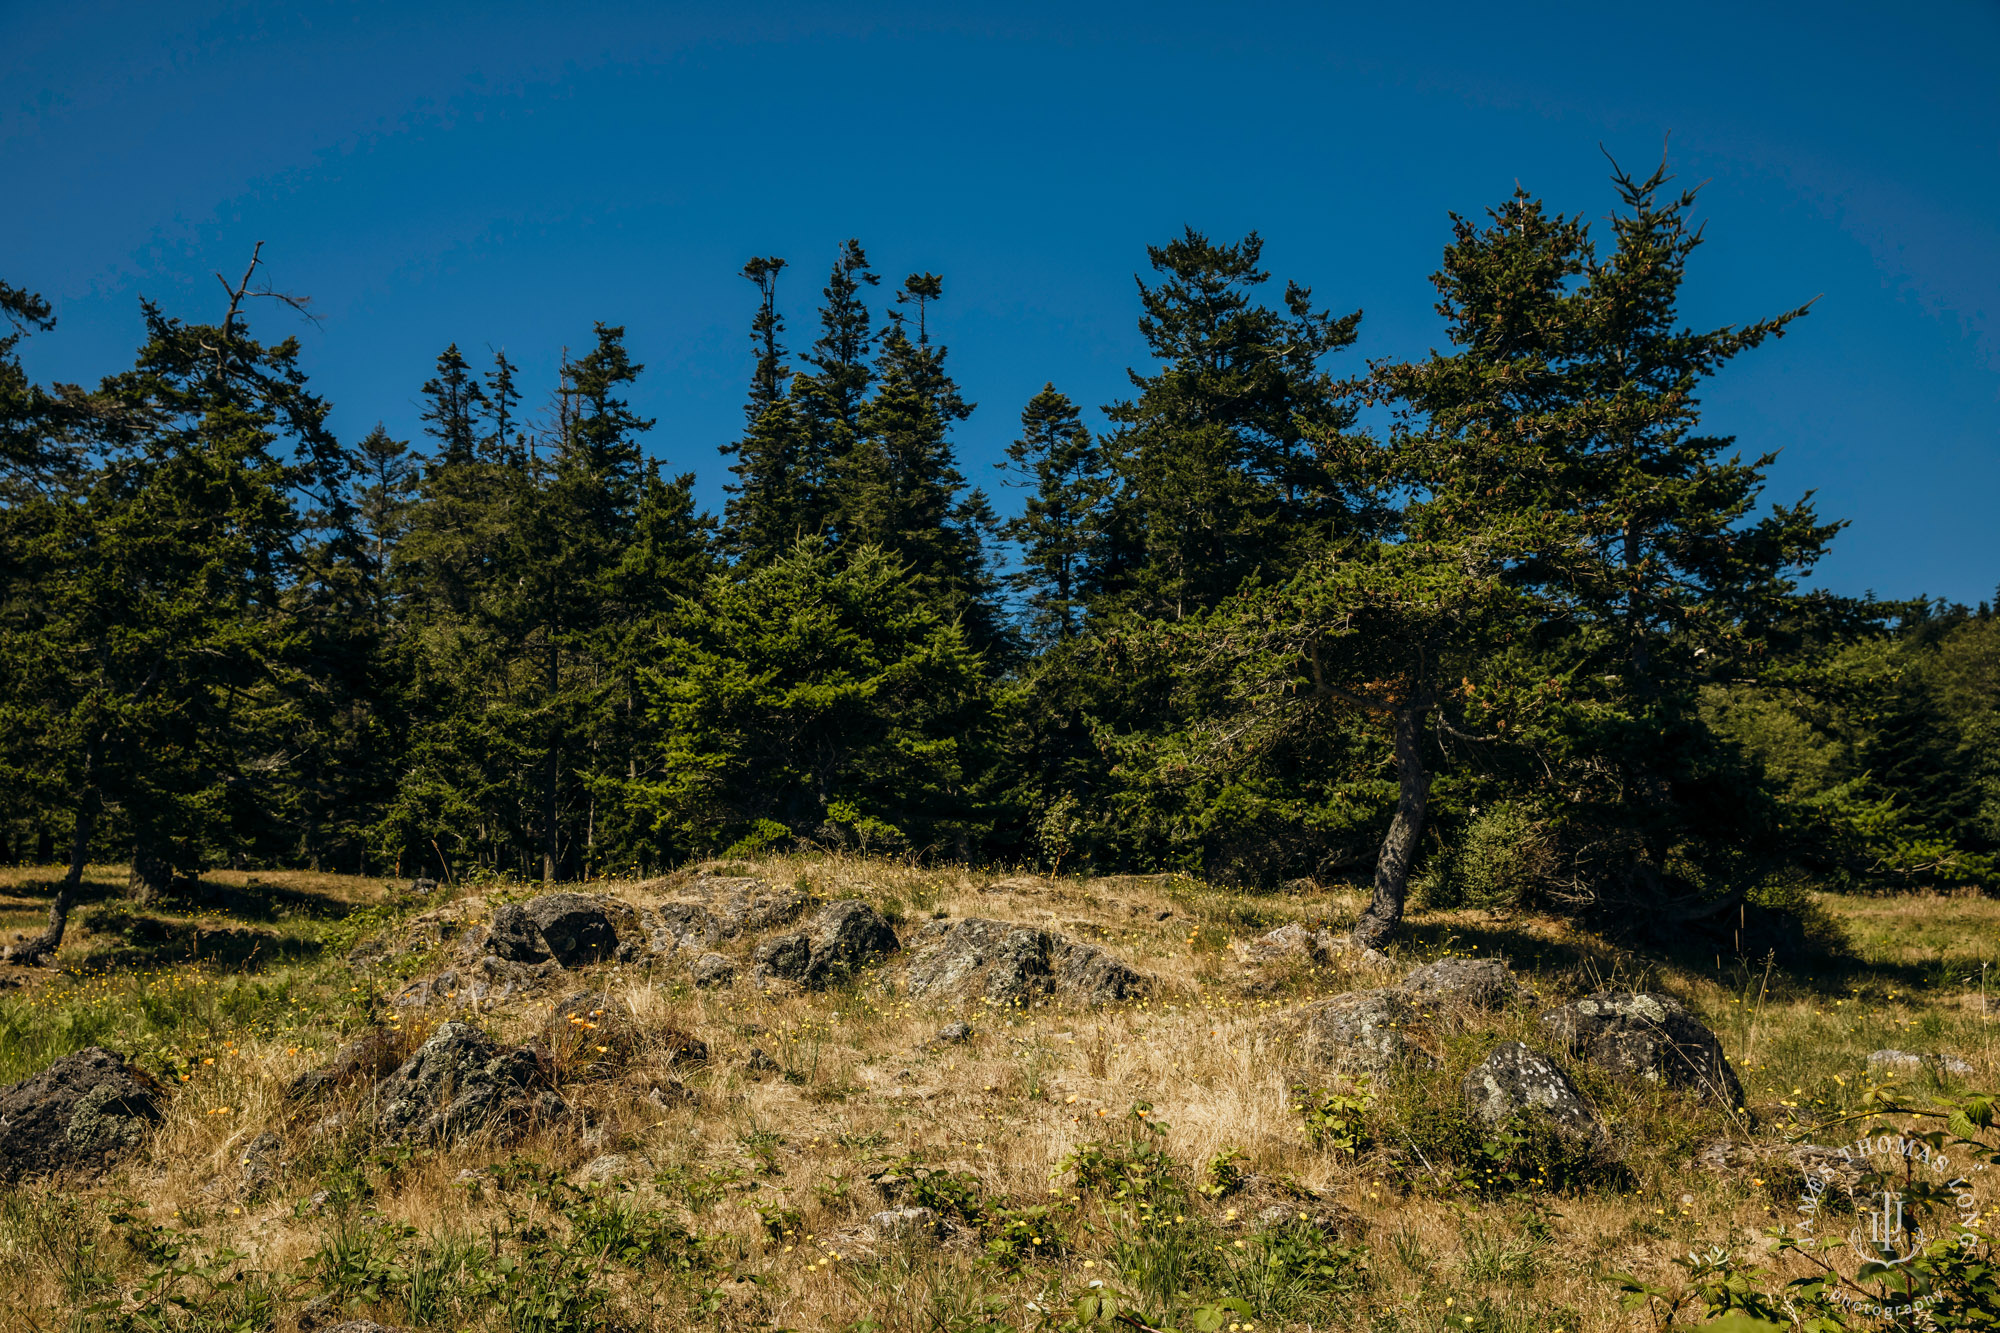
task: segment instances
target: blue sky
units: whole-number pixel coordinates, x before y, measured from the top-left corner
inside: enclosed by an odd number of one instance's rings
[[[1700,183],[1708,232],[1683,308],[1694,324],[1738,323],[1821,297],[1796,333],[1741,360],[1705,392],[1708,426],[1754,450],[1781,449],[1772,498],[1816,488],[1823,513],[1853,520],[1818,579],[1841,591],[1986,600],[2000,578],[2000,9],[1997,5],[1041,5],[45,5],[0,0],[0,277],[51,296],[63,323],[27,352],[37,376],[89,381],[129,360],[142,293],[193,319],[219,315],[217,269],[234,275],[260,239],[276,285],[313,296],[319,328],[261,312],[260,333],[299,332],[309,367],[349,439],[382,418],[396,434],[416,434],[416,390],[442,346],[503,347],[544,387],[561,347],[586,344],[592,319],[624,324],[646,374],[638,405],[658,420],[651,451],[699,474],[703,501],[720,508],[724,444],[739,426],[754,290],[736,272],[752,254],[789,258],[782,294],[797,345],[807,341],[817,289],[842,237],[859,236],[888,283],[915,269],[944,274],[947,300],[934,318],[976,412],[958,434],[965,470],[987,486],[1024,402],[1046,379],[1093,407],[1115,398],[1141,354],[1132,281],[1152,243],[1189,224],[1223,238],[1259,229],[1274,276],[1309,283],[1326,306],[1365,310],[1360,344],[1331,367],[1422,353],[1442,339],[1429,285],[1453,212],[1479,212],[1522,184],[1557,208],[1600,219],[1612,205],[1599,143],[1630,165],[1650,165],[1668,132],[1680,179]]]

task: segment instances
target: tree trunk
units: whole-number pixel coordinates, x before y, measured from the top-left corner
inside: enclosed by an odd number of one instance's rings
[[[92,788],[80,800],[77,810],[69,867],[49,907],[48,925],[43,934],[15,949],[11,961],[26,966],[39,965],[51,959],[64,937],[69,914],[75,904],[100,804],[98,793]]]
[[[1424,824],[1431,776],[1421,754],[1420,722],[1428,706],[1427,702],[1400,708],[1392,714],[1395,762],[1399,779],[1399,798],[1396,812],[1379,853],[1371,902],[1353,927],[1352,938],[1359,946],[1378,949],[1394,938],[1400,928],[1404,914],[1409,867]]]
[[[142,904],[151,904],[171,892],[173,884],[173,866],[163,853],[160,841],[151,831],[142,827],[135,835],[128,885],[128,896]]]

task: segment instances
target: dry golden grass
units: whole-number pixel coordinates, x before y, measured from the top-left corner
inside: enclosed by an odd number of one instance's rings
[[[1864,956],[1841,974],[1793,976],[1744,962],[1705,969],[1627,955],[1548,919],[1417,913],[1402,963],[1446,952],[1506,952],[1546,1004],[1610,981],[1671,989],[1708,1018],[1739,1067],[1760,1127],[1667,1094],[1577,1075],[1619,1131],[1628,1174],[1573,1190],[1474,1192],[1421,1150],[1430,1114],[1455,1102],[1457,1076],[1499,1038],[1536,1039],[1528,1009],[1423,1034],[1444,1070],[1378,1095],[1368,1118],[1372,1146],[1352,1155],[1308,1146],[1275,1013],[1322,995],[1393,978],[1285,965],[1246,970],[1226,946],[1288,920],[1341,922],[1356,906],[1342,895],[1250,898],[1167,877],[1055,880],[834,858],[765,858],[747,869],[774,882],[805,881],[819,899],[866,898],[911,929],[935,914],[1017,920],[1105,943],[1162,981],[1152,1000],[1090,1012],[915,1003],[868,980],[823,994],[760,994],[745,976],[732,990],[694,991],[680,970],[604,967],[577,981],[606,988],[645,1030],[677,1025],[706,1042],[711,1059],[697,1071],[643,1057],[612,1079],[565,1088],[580,1113],[507,1146],[476,1143],[407,1157],[316,1120],[365,1096],[359,1089],[302,1114],[282,1091],[349,1034],[379,1021],[411,1049],[444,1014],[385,1011],[378,995],[394,981],[348,975],[333,913],[322,924],[336,950],[235,976],[192,966],[77,978],[0,1000],[0,1037],[40,1033],[65,1050],[90,1039],[137,1052],[178,1089],[149,1148],[107,1182],[46,1182],[17,1191],[0,1216],[0,1283],[11,1295],[9,1328],[67,1329],[83,1301],[128,1292],[149,1267],[107,1224],[115,1200],[195,1253],[231,1247],[249,1268],[287,1277],[274,1327],[291,1330],[330,1249],[363,1220],[377,1238],[411,1228],[406,1248],[479,1252],[535,1218],[560,1231],[556,1199],[504,1187],[485,1168],[523,1157],[568,1174],[615,1153],[633,1205],[711,1237],[707,1277],[604,1264],[622,1328],[858,1328],[935,1333],[986,1326],[1056,1328],[1092,1281],[1128,1282],[1113,1262],[1120,1205],[1073,1189],[1062,1164],[1082,1145],[1135,1135],[1134,1105],[1169,1127],[1159,1140],[1194,1180],[1219,1153],[1239,1152],[1253,1184],[1234,1197],[1181,1196],[1158,1226],[1233,1249],[1265,1205],[1338,1213],[1369,1256],[1357,1291],[1304,1302],[1268,1327],[1377,1330],[1461,1328],[1599,1331],[1637,1327],[1602,1276],[1613,1269],[1671,1285],[1675,1259],[1710,1243],[1761,1256],[1792,1201],[1782,1167],[1698,1168],[1696,1154],[1714,1140],[1778,1144],[1789,1121],[1831,1116],[1855,1104],[1865,1053],[1880,1046],[1953,1051],[1973,1061],[1978,1086],[1997,1085],[1992,1014],[1959,1003],[1996,955],[1995,904],[1979,898],[1831,901]],[[992,1201],[1067,1204],[1068,1253],[1007,1272],[969,1238],[897,1248],[862,1244],[856,1226],[886,1205],[869,1176],[908,1158],[977,1176]],[[380,881],[267,874],[213,877],[228,888],[278,887],[349,908],[375,901]],[[237,1162],[264,1131],[280,1135],[288,1165],[270,1191],[247,1196]],[[100,1243],[89,1261],[66,1261],[33,1219],[82,1200],[75,1227]],[[536,1034],[560,993],[473,1017],[507,1041]],[[439,1317],[435,1327],[508,1328],[498,1304]],[[976,1031],[963,1045],[931,1044],[940,1025],[964,1017]],[[409,1309],[393,1295],[354,1307],[402,1323]],[[772,1238],[756,1208],[797,1210]],[[597,882],[591,890],[645,896],[650,887]]]

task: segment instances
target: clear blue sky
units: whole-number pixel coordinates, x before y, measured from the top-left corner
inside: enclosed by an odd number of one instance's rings
[[[1773,497],[1817,487],[1823,513],[1853,520],[1819,580],[1842,591],[1987,599],[2000,572],[2000,5],[1237,5],[547,4],[0,4],[0,275],[52,297],[63,324],[28,350],[37,376],[89,381],[129,360],[141,293],[192,319],[219,315],[216,269],[235,274],[260,238],[276,285],[312,295],[325,324],[301,328],[308,363],[348,439],[376,422],[415,435],[415,392],[442,346],[503,347],[544,387],[559,348],[585,344],[593,318],[623,324],[647,371],[639,406],[659,418],[652,451],[700,475],[703,501],[720,507],[724,443],[739,425],[754,292],[736,271],[753,254],[790,258],[783,294],[796,344],[806,342],[816,292],[841,238],[858,236],[889,281],[918,268],[946,276],[940,327],[976,412],[958,436],[966,471],[985,485],[1028,397],[1047,379],[1090,406],[1110,402],[1141,355],[1131,275],[1184,222],[1225,238],[1260,229],[1275,276],[1309,283],[1326,305],[1365,310],[1360,346],[1333,364],[1421,353],[1442,337],[1428,285],[1452,212],[1483,210],[1520,183],[1561,209],[1600,218],[1612,204],[1598,143],[1634,166],[1650,164],[1669,130],[1681,178],[1700,182],[1709,231],[1684,308],[1694,323],[1741,322],[1822,296],[1795,334],[1742,360],[1706,393],[1709,426],[1755,449],[1782,448]],[[294,328],[273,309],[259,316],[267,337]]]

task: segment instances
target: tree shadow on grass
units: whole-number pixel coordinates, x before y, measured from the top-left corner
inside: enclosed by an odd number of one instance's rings
[[[1785,920],[1750,921],[1750,930],[1683,928],[1670,934],[1637,928],[1622,937],[1578,931],[1551,938],[1504,919],[1483,923],[1462,919],[1425,920],[1418,916],[1407,922],[1405,940],[1418,954],[1499,957],[1517,969],[1558,978],[1565,988],[1580,991],[1658,988],[1663,970],[1704,976],[1725,987],[1767,986],[1773,998],[1788,992],[1843,997],[1856,988],[1922,991],[1948,984],[1935,967],[1867,961],[1845,948],[1837,938],[1796,929]]]
[[[158,915],[121,902],[102,904],[90,910],[85,920],[94,942],[91,948],[73,965],[80,970],[95,972],[140,970],[198,963],[229,971],[254,972],[274,964],[307,961],[319,956],[324,946],[317,940],[272,931],[207,920],[190,920]]]

